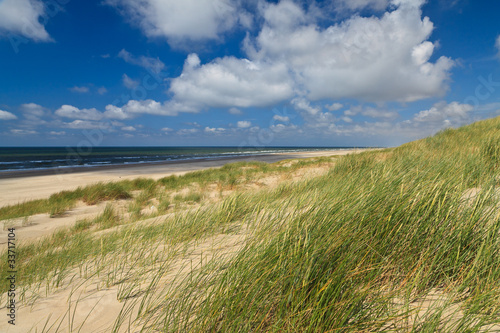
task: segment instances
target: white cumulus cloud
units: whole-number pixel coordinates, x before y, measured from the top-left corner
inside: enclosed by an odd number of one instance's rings
[[[225,132],[227,130],[223,128],[215,128],[205,127],[204,131],[207,133],[216,134],[220,134]]]
[[[41,117],[45,115],[48,111],[48,110],[40,105],[33,103],[27,103],[21,105],[21,110],[25,116],[29,115],[30,116]]]
[[[445,122],[451,125],[460,125],[466,122],[469,118],[469,113],[474,110],[474,106],[467,104],[461,104],[457,102],[448,103],[444,102],[439,102],[434,105],[430,109],[422,111],[415,115],[413,120],[416,122],[435,123],[443,123]]]
[[[39,0],[4,0],[0,2],[0,35],[12,33],[18,35],[37,41],[50,41],[51,39],[44,26],[39,22],[39,18],[45,15],[44,3]]]
[[[251,20],[246,13],[238,8],[236,1],[226,0],[145,0],[139,1],[135,0],[107,0],[106,3],[119,9],[124,16],[128,18],[135,24],[140,27],[147,37],[166,37],[169,41],[174,43],[179,40],[188,39],[193,41],[208,39],[219,39],[222,34],[232,29],[240,20],[242,24],[247,26],[251,24]]]
[[[450,69],[455,63],[447,57],[440,57],[435,63],[429,62],[435,46],[427,40],[435,27],[428,17],[422,18],[420,7],[423,1],[413,0],[392,1],[396,8],[385,13],[380,17],[363,17],[355,15],[340,23],[324,28],[318,27],[302,8],[288,1],[268,5],[264,16],[266,20],[262,29],[256,39],[247,38],[245,42],[246,50],[251,60],[285,64],[294,75],[295,86],[302,89],[309,100],[353,98],[376,102],[393,101],[409,102],[443,94],[447,89],[447,81]],[[280,11],[281,16],[273,14]],[[288,19],[281,17],[288,14]]]
[[[24,119],[23,122],[24,125],[30,127],[34,127],[48,123],[42,117],[49,115],[50,111],[46,108],[34,103],[21,104],[20,109],[23,114]]]
[[[62,105],[59,109],[55,111],[55,115],[62,117],[74,119],[85,120],[93,120],[95,121],[103,119],[103,114],[94,108],[88,109],[80,109],[76,107],[69,105]]]
[[[287,116],[274,115],[273,118],[273,119],[281,122],[285,122],[285,123],[290,121],[290,118]]]
[[[12,120],[17,119],[17,116],[11,113],[6,111],[0,110],[0,120]]]
[[[61,126],[63,127],[71,129],[76,129],[80,130],[87,129],[100,129],[107,128],[109,124],[105,124],[100,122],[85,120],[81,120],[77,119],[70,123],[65,123]]]
[[[428,40],[435,26],[428,17],[422,17],[421,6],[424,0],[391,0],[392,8],[379,17],[363,17],[355,15],[339,23],[323,28],[316,25],[314,16],[301,6],[291,1],[282,1],[276,4],[261,2],[259,8],[263,23],[256,37],[247,36],[243,42],[246,59],[227,56],[202,64],[198,56],[193,53],[186,58],[182,74],[172,80],[169,91],[174,102],[181,105],[186,104],[198,110],[215,107],[239,108],[271,106],[290,99],[296,109],[312,115],[321,113],[321,107],[311,106],[311,102],[325,100],[357,99],[367,102],[410,102],[442,95],[448,90],[448,78],[455,61],[443,56],[434,62],[429,61],[435,50],[435,44]],[[377,1],[358,1],[359,6],[376,6]],[[340,102],[325,107],[332,112],[342,108]]]
[[[238,121],[237,123],[237,127],[240,128],[247,128],[251,127],[251,122],[249,121]]]
[[[315,107],[311,106],[309,101],[304,98],[296,98],[291,101],[291,102],[293,106],[294,106],[296,110],[303,112],[305,111],[307,114],[314,115],[318,114],[321,110],[321,108],[319,107]]]
[[[147,100],[131,100],[121,107],[111,105],[107,105],[104,113],[104,117],[114,119],[119,119],[121,120],[133,118],[142,114],[146,114],[162,116],[175,116],[182,112],[194,113],[199,110],[188,105],[188,103],[180,104],[174,101],[169,101],[162,103],[149,99]]]
[[[247,59],[240,59],[233,57],[218,58],[209,64],[201,65],[197,54],[190,54],[186,60],[182,75],[172,80],[170,90],[176,101],[183,103],[188,101],[197,103],[200,108],[207,107],[236,107],[269,106],[291,97],[293,93],[293,87],[285,65],[277,63],[272,65],[265,62],[253,62]]]
[[[337,111],[343,108],[344,106],[343,104],[339,103],[334,103],[330,105],[326,105],[326,107],[328,110],[334,112],[332,111]]]

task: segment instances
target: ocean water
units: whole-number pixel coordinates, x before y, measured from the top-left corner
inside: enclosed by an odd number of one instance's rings
[[[349,149],[350,147],[277,147],[253,148],[227,147],[94,147],[90,148],[64,147],[0,147],[0,172],[24,170],[39,170],[56,168],[93,167],[108,165],[137,164],[146,163],[159,163],[173,161],[185,161],[199,159],[217,159],[240,156],[261,155],[283,153]]]

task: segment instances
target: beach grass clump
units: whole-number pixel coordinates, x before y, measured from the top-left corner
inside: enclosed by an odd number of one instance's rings
[[[186,194],[180,197],[181,201],[188,202],[194,202],[196,203],[201,201],[203,197],[203,195],[197,191],[191,191]]]
[[[158,209],[159,213],[163,213],[167,212],[170,208],[171,202],[170,200],[165,198],[161,198],[159,202]]]
[[[97,183],[97,184],[88,186],[84,188],[80,188],[75,191],[77,193],[81,193],[81,197],[83,201],[89,205],[94,205],[100,202],[112,200],[123,199],[128,199],[132,197],[130,193],[126,189],[122,183],[117,183],[112,182],[108,183]]]
[[[115,226],[119,224],[119,218],[116,214],[111,204],[107,204],[103,212],[95,218],[92,222],[92,224],[98,225],[100,229],[108,229]]]
[[[38,200],[34,200],[14,205],[10,205],[2,207],[0,207],[0,220],[6,220],[38,214],[47,212],[47,199],[42,199]]]
[[[84,231],[89,229],[94,225],[93,221],[89,220],[80,220],[76,222],[75,225],[70,228],[71,232],[76,233]]]
[[[45,213],[49,213],[51,217],[57,217],[62,215],[68,210],[74,207],[80,200],[89,205],[94,205],[104,201],[108,201],[120,199],[128,199],[132,197],[123,184],[119,183],[98,183],[84,188],[80,187],[73,191],[63,191],[52,195],[47,199],[34,200],[14,205],[5,206],[0,208],[0,220],[4,220],[11,219]]]

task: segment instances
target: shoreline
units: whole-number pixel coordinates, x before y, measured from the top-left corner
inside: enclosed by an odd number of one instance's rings
[[[164,163],[149,163],[91,167],[85,169],[79,168],[69,168],[63,172],[57,173],[52,170],[37,170],[22,172],[14,172],[8,176],[0,177],[0,207],[32,200],[48,198],[52,194],[67,190],[71,190],[100,182],[109,182],[142,178],[151,178],[155,180],[172,175],[182,175],[189,172],[220,167],[233,162],[242,162],[257,161],[269,163],[273,163],[289,159],[297,159],[327,156],[338,156],[362,152],[370,149],[354,149],[350,150],[338,150],[292,153],[283,153],[262,155],[242,156],[218,159],[211,159],[180,161],[171,161]]]
[[[220,156],[213,158],[205,157],[194,159],[185,159],[162,161],[153,161],[137,163],[123,164],[89,165],[68,166],[36,169],[20,169],[0,171],[0,180],[5,179],[31,177],[50,175],[57,176],[57,175],[79,173],[108,170],[115,170],[129,168],[134,168],[156,166],[166,166],[178,164],[188,164],[201,162],[218,161],[235,161],[251,159],[259,161],[261,160],[265,161],[272,156],[277,156],[288,155],[292,158],[308,158],[301,155],[314,154],[328,154],[334,152],[336,156],[338,152],[350,151],[348,152],[373,149],[378,148],[340,148],[338,149],[329,149],[313,151],[284,152],[280,153],[269,153],[253,154],[230,156]]]
[[[178,164],[187,164],[210,161],[226,161],[246,159],[252,157],[259,157],[272,156],[272,154],[267,154],[263,155],[239,156],[230,157],[210,158],[205,158],[186,160],[163,161],[126,164],[98,165],[55,168],[21,170],[16,170],[0,171],[0,179],[6,179],[30,177],[45,176],[50,175],[55,176],[65,174],[83,173],[96,171],[97,172],[105,170],[115,170],[131,168],[137,168],[155,166],[166,166]]]

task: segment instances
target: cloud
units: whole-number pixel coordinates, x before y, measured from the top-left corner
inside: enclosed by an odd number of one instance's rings
[[[0,120],[13,120],[17,119],[17,116],[11,113],[6,111],[0,110]]]
[[[288,125],[282,124],[275,124],[277,125],[272,125],[268,128],[274,133],[282,133],[286,131],[293,131],[293,133],[302,133],[302,130],[298,129],[298,126],[297,126],[293,124]]]
[[[171,44],[187,39],[194,41],[220,39],[221,35],[236,26],[239,20],[246,26],[251,25],[251,19],[245,11],[237,8],[237,1],[225,0],[144,0],[140,1],[134,0],[107,0],[106,3],[116,8],[134,24],[140,27],[147,37],[166,37]]]
[[[44,26],[39,21],[40,17],[45,17],[45,10],[44,3],[39,0],[4,0],[0,2],[0,35],[10,33],[23,36],[34,41],[52,41]]]
[[[33,130],[17,129],[12,129],[10,132],[15,135],[31,135],[38,134],[38,132]]]
[[[237,107],[270,106],[293,96],[293,88],[286,66],[278,63],[271,65],[265,62],[253,62],[247,59],[238,59],[234,57],[217,58],[210,63],[201,66],[199,58],[196,54],[192,54],[186,59],[182,75],[172,80],[169,91],[174,95],[174,99],[180,103],[190,102],[197,104],[198,108],[211,107]]]
[[[238,121],[237,123],[237,127],[240,128],[247,128],[251,127],[251,122],[249,121]]]
[[[345,116],[354,116],[362,112],[363,111],[363,107],[359,105],[351,107],[349,110],[346,110],[343,112]]]
[[[97,91],[99,95],[103,95],[107,93],[109,91],[104,87],[99,87]]]
[[[343,108],[344,106],[343,104],[339,103],[332,103],[334,104],[328,105],[326,107],[328,110],[334,112],[332,111],[337,111]]]
[[[123,84],[126,88],[130,89],[134,89],[139,86],[139,81],[134,80],[130,78],[127,74],[123,74],[122,78]]]
[[[61,126],[63,127],[71,129],[104,129],[108,127],[108,124],[107,124],[100,122],[91,121],[85,120],[74,120],[73,122],[69,123],[65,123]]]
[[[128,126],[120,128],[124,131],[128,131],[131,132],[136,131],[136,127],[135,129],[133,126]]]
[[[500,60],[500,35],[499,35],[496,40],[496,44],[495,45],[498,50],[498,54],[497,55]]]
[[[340,23],[324,28],[317,26],[314,17],[300,6],[290,1],[282,1],[277,4],[261,3],[261,12],[264,22],[256,38],[247,36],[243,44],[248,58],[222,57],[203,65],[196,54],[190,54],[185,62],[182,74],[172,80],[169,91],[177,104],[189,103],[191,107],[199,110],[214,107],[242,108],[270,106],[291,99],[295,108],[311,115],[321,113],[321,107],[311,107],[310,101],[349,98],[372,102],[410,102],[442,95],[448,90],[447,82],[454,62],[446,57],[441,57],[434,63],[429,61],[436,46],[427,40],[435,27],[427,17],[423,18],[420,8],[423,0],[392,0],[393,10],[387,12],[380,17],[362,17],[355,15]],[[332,111],[342,106],[339,102],[328,107]]]
[[[356,11],[367,8],[380,11],[386,9],[389,4],[389,0],[337,0],[333,2],[337,11],[343,11],[347,10],[352,11]]]
[[[68,89],[72,92],[81,93],[87,93],[89,92],[89,88],[85,86],[80,86],[82,87],[76,86]]]
[[[152,100],[148,100],[140,101],[132,100],[122,107],[122,109],[125,113],[132,114],[145,114],[162,115],[173,116],[178,115],[176,111],[170,109],[163,104],[159,102]]]
[[[42,119],[45,116],[49,115],[50,111],[46,108],[34,103],[27,103],[21,105],[20,109],[23,114],[24,119],[22,125],[30,127],[34,127],[48,123]]]
[[[25,117],[36,117],[37,119],[47,114],[49,110],[45,108],[40,105],[33,103],[25,103],[27,104],[22,104],[20,108],[23,113]]]
[[[233,107],[229,109],[229,113],[235,115],[242,115],[243,113],[240,109]]]
[[[198,133],[200,131],[197,129],[182,129],[176,132],[178,133],[176,134],[181,135],[190,135]]]
[[[317,26],[312,4],[309,9],[289,1],[284,0],[278,3],[260,2],[261,28],[255,37],[248,33],[243,43],[244,58],[225,56],[203,64],[196,53],[187,55],[181,76],[171,79],[168,92],[172,97],[170,101],[155,106],[154,110],[139,112],[124,111],[127,107],[118,108],[109,106],[117,119],[125,119],[139,113],[163,115],[176,115],[180,112],[196,112],[211,108],[228,108],[234,114],[238,114],[238,108],[259,107],[269,107],[288,100],[305,116],[332,117],[321,113],[322,106],[311,106],[311,102],[326,100],[357,99],[367,102],[410,102],[443,95],[448,90],[448,80],[454,61],[444,56],[433,62],[429,62],[436,46],[428,40],[435,26],[427,17],[422,17],[421,7],[425,0],[390,0],[390,10],[379,16],[363,17],[355,15],[339,23],[325,27]],[[119,55],[128,62],[148,68],[163,68],[163,63],[158,59],[133,56],[123,49]],[[359,1],[351,2],[351,8],[387,8],[388,1]],[[331,111],[337,111],[344,106],[339,103],[324,106]],[[136,83],[124,78],[124,84],[131,86]],[[144,0],[142,4],[151,4],[154,0]],[[183,6],[189,7],[191,3],[182,2]]]
[[[286,123],[290,121],[290,118],[287,116],[274,115],[273,118],[273,119],[281,122],[285,122]]]
[[[145,68],[153,73],[158,74],[165,68],[165,64],[158,58],[155,58],[143,56],[136,57],[124,49],[119,52],[118,57],[122,58],[125,62]]]
[[[207,133],[216,134],[221,134],[225,132],[227,130],[223,128],[215,128],[205,127],[204,131]]]
[[[104,113],[94,108],[88,109],[82,109],[69,105],[63,105],[54,113],[58,116],[73,119],[98,121],[105,118],[122,120],[129,119],[145,114],[164,116],[175,116],[182,112],[195,112],[198,110],[191,108],[185,104],[180,104],[170,101],[163,103],[148,99],[140,101],[136,100],[130,100],[124,105],[120,107],[113,105],[106,105]]]
[[[64,131],[56,132],[58,131],[52,131],[48,133],[51,135],[57,136],[61,136],[66,135],[66,132]]]
[[[319,113],[322,109],[318,107],[313,107],[311,106],[309,101],[308,101],[304,98],[296,98],[291,101],[291,103],[295,108],[296,110],[300,111],[305,112],[311,115],[315,115]]]
[[[415,115],[412,122],[431,124],[446,124],[452,126],[458,126],[463,124],[467,122],[469,118],[469,113],[474,110],[474,106],[467,104],[461,104],[457,102],[453,102],[449,104],[443,101],[435,104],[430,109],[422,111]]]
[[[398,113],[393,111],[380,110],[375,108],[370,107],[366,107],[361,113],[362,115],[373,118],[377,118],[394,119],[398,117]]]
[[[289,1],[283,1],[277,4],[268,4],[263,13],[265,20],[263,27],[256,38],[247,38],[244,43],[246,51],[252,61],[262,61],[285,64],[294,77],[295,88],[302,90],[309,100],[352,98],[375,102],[397,101],[409,102],[441,95],[447,91],[447,80],[454,62],[446,57],[441,57],[434,63],[429,61],[435,46],[427,40],[435,27],[428,17],[422,18],[420,7],[424,1],[416,0],[392,0],[394,10],[386,12],[380,17],[363,17],[355,15],[339,23],[324,28],[318,27],[302,8]]]
[[[162,128],[161,131],[168,133],[173,131],[173,129],[166,127],[164,128]]]
[[[199,128],[202,126],[197,122],[184,122],[185,125],[191,126]]]
[[[121,120],[133,118],[142,114],[146,114],[162,116],[177,116],[180,112],[194,113],[198,112],[198,109],[189,105],[189,103],[178,103],[174,101],[169,101],[162,103],[150,99],[141,101],[135,100],[131,100],[126,104],[121,107],[119,107],[112,105],[107,105],[104,113],[104,117],[114,119],[119,119]]]
[[[122,106],[122,108],[112,105],[106,105],[104,115],[106,118],[123,120],[133,118],[133,115],[126,113]]]
[[[103,114],[94,108],[88,109],[80,109],[76,107],[69,105],[64,105],[54,112],[56,116],[74,119],[87,120],[93,120],[95,121],[103,119]]]

